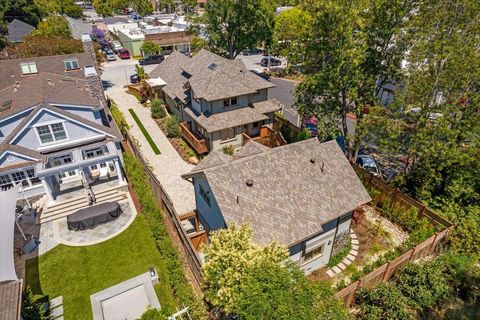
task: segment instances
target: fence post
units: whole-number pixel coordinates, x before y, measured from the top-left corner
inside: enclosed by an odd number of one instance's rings
[[[415,246],[412,250],[412,252],[409,258],[410,263],[411,262],[417,248],[417,246]]]
[[[430,246],[429,250],[429,254],[432,254],[434,250],[434,246],[439,233],[437,232],[436,231],[435,236],[431,245]]]
[[[389,262],[388,261],[387,266],[385,270],[383,275],[382,276],[381,282],[387,282],[388,280],[386,279],[390,268],[390,263],[392,262]]]
[[[390,209],[393,210],[396,204],[398,195],[398,190],[399,192],[398,188],[395,188],[395,189],[392,195],[392,200],[390,205]]]
[[[424,215],[424,213],[426,206],[424,205],[422,205],[419,211],[419,216],[420,220]]]

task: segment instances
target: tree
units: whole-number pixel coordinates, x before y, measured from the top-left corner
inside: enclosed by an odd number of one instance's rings
[[[158,54],[161,50],[160,46],[151,41],[144,41],[144,42],[141,47],[141,51],[142,51],[144,55]]]
[[[208,37],[209,46],[213,51],[230,59],[234,58],[245,49],[254,47],[260,44],[271,42],[273,31],[273,13],[268,9],[263,1],[251,0],[245,0],[241,1],[233,0],[210,0],[206,6],[206,11],[203,17],[203,21]]]
[[[212,234],[210,241],[210,245],[204,249],[206,261],[203,267],[204,277],[205,298],[216,307],[220,307],[227,312],[233,312],[237,303],[239,303],[239,294],[242,281],[254,265],[258,265],[262,261],[268,261],[280,263],[285,260],[288,256],[286,249],[273,243],[265,247],[261,247],[252,243],[253,232],[247,225],[243,225],[239,228],[233,224],[228,229],[217,231]]]
[[[140,81],[147,79],[148,77],[147,73],[145,71],[144,67],[137,64],[135,66],[135,70],[138,77]]]
[[[197,36],[196,36],[192,39],[191,44],[191,51],[192,55],[194,55],[200,51],[200,50],[205,48],[207,44],[206,41],[201,38]]]
[[[210,245],[205,248],[206,260],[204,267],[204,274],[205,298],[216,307],[225,312],[246,320],[261,319],[278,319],[347,319],[347,313],[341,303],[333,298],[333,293],[329,283],[320,282],[316,283],[309,281],[298,267],[288,260],[288,253],[285,248],[272,243],[264,247],[259,246],[252,243],[252,230],[246,225],[239,227],[232,225],[227,229],[215,232],[212,236]]]
[[[293,64],[301,63],[304,58],[306,45],[310,35],[310,30],[312,17],[308,11],[297,8],[293,8],[282,12],[275,18],[274,39],[274,43],[272,46],[272,50],[287,59],[288,63]]]
[[[45,320],[50,318],[45,314],[42,303],[34,300],[32,291],[30,287],[26,287],[22,293],[22,306],[21,315],[23,319],[38,320]]]
[[[92,26],[92,30],[90,34],[90,35],[92,39],[93,40],[98,43],[98,45],[102,48],[108,47],[108,41],[106,37],[105,32],[96,26],[94,26],[96,25]]]
[[[361,28],[361,22],[359,14],[359,1],[351,0],[339,1],[329,0],[312,4],[313,8],[311,10],[313,19],[311,39],[307,48],[304,68],[308,74],[307,79],[295,87],[296,104],[300,113],[308,117],[315,115],[319,119],[324,118],[336,121],[341,120],[341,131],[348,143],[352,138],[347,136],[347,113],[354,110],[358,96],[358,89],[362,80],[361,66],[365,60],[366,43]]]
[[[130,2],[132,6],[136,11],[138,13],[142,16],[148,15],[152,13],[153,12],[153,8],[152,3],[150,0],[135,0]]]
[[[69,25],[65,18],[60,16],[48,16],[46,19],[38,24],[37,29],[32,32],[32,35],[37,36],[60,36],[66,38],[71,38],[71,34],[70,30]]]
[[[81,18],[83,15],[83,11],[81,7],[77,5],[73,4],[69,5],[67,5],[63,10],[64,13],[68,16],[74,18]]]
[[[36,27],[41,20],[42,14],[40,7],[32,0],[2,0],[0,7],[0,13],[4,13],[1,15],[8,22],[18,19],[26,23]]]
[[[156,119],[163,118],[166,116],[166,111],[165,109],[163,100],[157,98],[152,100],[150,105],[151,113],[152,118]]]
[[[60,55],[63,54],[79,53],[83,52],[83,47],[81,41],[69,38],[65,38],[61,36],[26,36],[23,43],[9,45],[6,49],[11,58],[26,58],[44,56]]]

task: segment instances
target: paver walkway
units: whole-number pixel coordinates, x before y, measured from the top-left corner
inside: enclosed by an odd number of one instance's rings
[[[326,272],[328,276],[332,278],[341,273],[354,261],[358,253],[359,247],[359,241],[356,235],[353,231],[354,230],[350,230],[350,235],[352,246],[352,247],[347,256],[338,264],[330,269]]]
[[[191,183],[181,178],[181,175],[190,171],[194,166],[185,162],[177,152],[155,122],[151,117],[149,109],[142,106],[135,97],[123,91],[115,90],[105,92],[107,96],[115,101],[130,126],[130,133],[137,139],[140,144],[140,150],[153,169],[156,176],[165,189],[171,199],[178,215],[195,209],[194,189]],[[160,150],[160,154],[156,156],[145,137],[136,124],[128,110],[129,108],[133,108],[143,125],[149,133],[153,140]]]

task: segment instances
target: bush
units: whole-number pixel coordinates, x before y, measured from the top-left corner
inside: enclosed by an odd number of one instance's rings
[[[226,146],[222,148],[223,153],[229,155],[233,155],[235,150],[233,146],[229,145],[230,146]]]
[[[414,308],[419,309],[425,309],[429,307],[432,307],[445,301],[451,296],[451,289],[449,285],[449,277],[444,273],[445,269],[442,262],[436,261],[424,263],[420,265],[412,263],[407,265],[402,271],[396,274],[395,279],[396,285],[399,290],[407,299],[407,303]]]
[[[379,284],[378,286],[371,289],[361,289],[357,295],[356,304],[358,305],[359,309],[358,319],[363,319],[367,320],[376,319],[394,320],[401,319],[413,319],[413,317],[407,310],[406,300],[398,289],[394,285]]]
[[[176,116],[172,116],[165,119],[164,122],[165,128],[167,132],[167,137],[172,138],[177,138],[181,136],[181,130],[179,124],[179,122]]]
[[[21,316],[23,319],[40,320],[44,320],[49,319],[48,315],[44,311],[42,303],[38,301],[34,301],[32,291],[30,287],[26,287],[22,293],[22,305]]]
[[[169,271],[169,279],[175,295],[178,299],[180,304],[188,307],[193,319],[207,319],[205,306],[196,296],[184,273],[184,264],[167,232],[163,218],[163,214],[160,209],[149,184],[141,162],[131,154],[124,153],[125,170],[129,180],[132,184],[141,205],[142,213],[146,218],[160,254],[165,258],[166,266]],[[168,312],[175,310],[165,310]]]
[[[125,133],[129,128],[129,126],[123,114],[119,109],[115,102],[112,100],[110,100],[110,111],[114,120],[122,133]]]
[[[350,240],[348,243],[348,244],[333,256],[332,255],[327,265],[328,268],[331,268],[335,266],[341,262],[349,253],[352,247],[352,244]]]
[[[150,105],[151,113],[152,118],[156,119],[163,118],[166,116],[166,111],[163,105],[163,100],[158,98],[152,100]]]
[[[352,223],[355,225],[359,225],[365,220],[366,216],[363,208],[361,206],[354,211],[352,218]]]
[[[83,16],[83,11],[81,7],[77,5],[73,4],[69,4],[71,5],[67,5],[64,9],[64,13],[68,16],[72,18],[79,18]]]

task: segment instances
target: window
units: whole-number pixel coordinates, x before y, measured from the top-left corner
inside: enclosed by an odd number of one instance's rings
[[[58,166],[65,164],[72,163],[72,158],[70,154],[66,155],[64,155],[51,158],[49,162],[51,163],[53,167]]]
[[[33,169],[28,169],[24,172],[26,172],[27,176],[30,180],[30,181],[33,185],[38,184],[41,182],[39,178],[35,176],[35,170]]]
[[[98,169],[97,165],[93,165],[89,167],[91,168],[89,169],[93,170],[97,170]]]
[[[27,74],[31,74],[38,73],[37,67],[35,62],[28,62],[26,63],[22,63],[20,64],[22,72],[22,74],[26,75]]]
[[[223,102],[224,109],[226,107],[237,105],[237,97],[233,97],[233,98],[224,99]]]
[[[104,155],[105,153],[103,148],[99,147],[98,148],[90,149],[85,151],[85,155],[86,159],[88,159]]]
[[[6,185],[11,184],[11,180],[9,176],[10,175],[0,175],[0,185]]]
[[[106,163],[100,163],[100,168],[104,168],[108,166],[107,165]]]
[[[43,125],[39,126],[36,128],[41,142],[43,144],[49,143],[54,141],[58,141],[67,139],[66,132],[64,128],[63,123],[53,123],[55,124],[47,125]]]
[[[64,60],[65,69],[68,70],[72,70],[79,69],[79,64],[77,59],[67,59],[69,60]]]
[[[253,128],[257,128],[259,126],[259,122],[254,122],[253,124]]]
[[[303,255],[303,259],[302,263],[304,264],[309,262],[323,255],[324,249],[325,244],[323,243],[320,245],[314,246],[308,246],[306,247]]]
[[[15,172],[11,173],[12,179],[13,177],[14,182],[21,182],[22,184],[22,186],[29,186],[28,181],[26,179],[25,173],[21,171],[19,172]]]
[[[229,128],[222,130],[220,133],[221,137],[221,141],[224,141],[229,140],[235,138],[235,129],[233,128]]]
[[[208,205],[209,206],[211,206],[210,201],[209,195],[203,188],[201,184],[200,186],[199,184],[200,194],[205,201]]]

